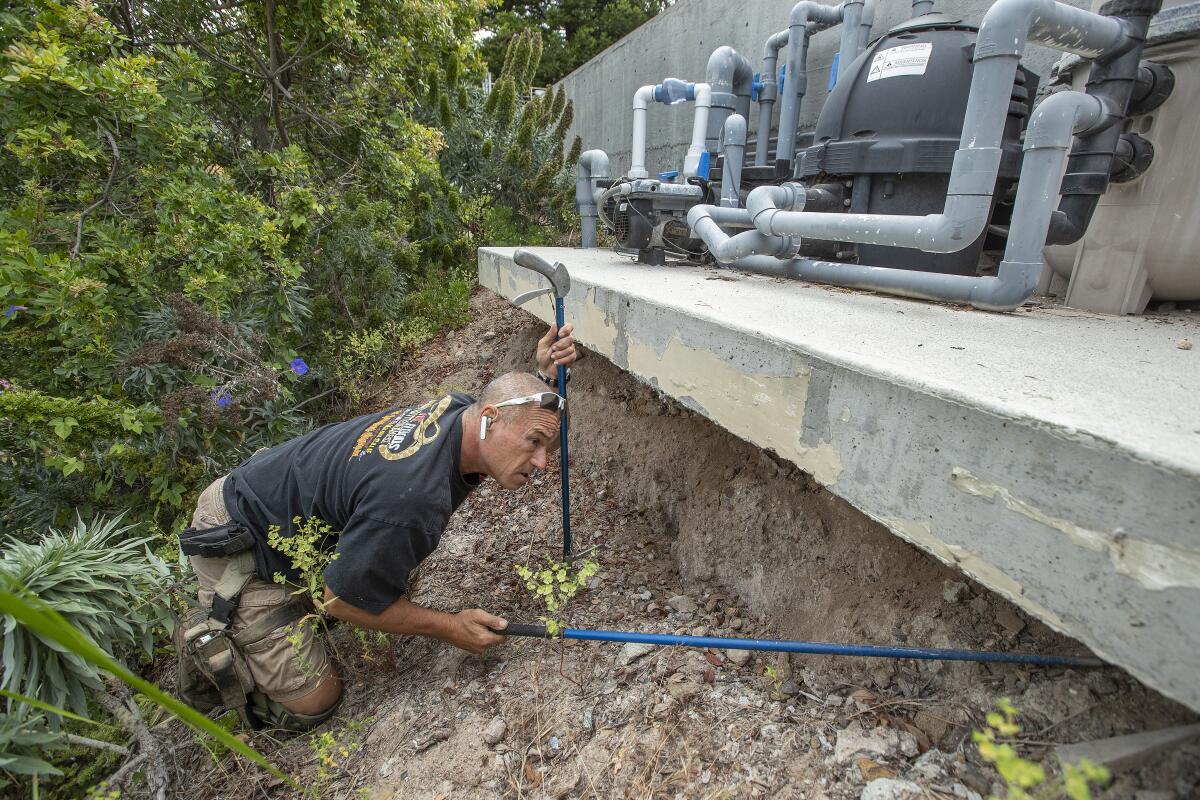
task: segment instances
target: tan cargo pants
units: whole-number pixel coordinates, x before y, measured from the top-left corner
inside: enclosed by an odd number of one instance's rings
[[[243,648],[243,652],[258,689],[277,702],[287,702],[301,698],[313,691],[332,670],[324,638],[309,621],[300,624],[299,636],[292,635],[292,625],[277,629],[262,639]],[[264,617],[273,609],[293,599],[291,588],[253,576],[243,590],[238,607],[231,620],[230,633],[235,634]],[[191,526],[197,529],[217,527],[231,521],[221,496],[225,477],[221,477],[208,486],[200,495]],[[215,587],[229,559],[189,556],[199,584],[198,599],[202,608],[211,608]]]

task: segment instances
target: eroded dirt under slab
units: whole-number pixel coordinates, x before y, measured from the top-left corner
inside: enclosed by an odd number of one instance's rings
[[[308,738],[276,744],[259,735],[252,740],[292,772],[308,776],[319,797],[426,798],[557,797],[708,797],[859,798],[869,777],[909,777],[937,798],[999,794],[996,778],[968,742],[996,697],[1008,696],[1023,713],[1022,754],[1042,760],[1051,745],[1190,722],[1194,717],[1114,668],[1090,672],[889,660],[841,659],[517,640],[478,659],[437,642],[408,638],[381,643],[342,627],[333,633],[349,685],[343,712],[329,730],[348,750],[320,775]],[[1065,653],[1085,651],[891,534],[795,470],[634,380],[601,358],[582,360],[570,385],[573,523],[577,549],[593,546],[602,568],[598,585],[582,592],[570,615],[573,627]],[[556,463],[517,493],[485,484],[456,514],[439,550],[423,565],[413,600],[447,610],[479,606],[517,621],[535,621],[539,612],[512,567],[556,554],[560,528]],[[476,391],[496,373],[528,364],[541,324],[482,290],[473,297],[474,323],[436,342],[405,366],[390,402],[404,405],[450,389]],[[1180,747],[1119,778],[1102,797],[1192,797],[1200,782],[1200,746]],[[281,796],[284,788],[256,775],[221,782],[217,766],[199,768],[198,796]]]

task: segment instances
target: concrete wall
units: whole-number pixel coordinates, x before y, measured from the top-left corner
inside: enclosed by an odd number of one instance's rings
[[[679,0],[671,7],[567,76],[561,84],[575,104],[574,124],[569,136],[580,135],[585,149],[603,148],[611,158],[613,175],[620,175],[629,165],[633,92],[640,86],[671,77],[702,81],[708,56],[717,46],[732,45],[760,71],[764,42],[770,34],[786,28],[793,0]],[[691,132],[692,105],[688,104],[672,107],[654,105],[648,113],[647,164],[651,172],[680,168]],[[809,90],[801,105],[801,129],[813,126],[825,99],[831,61],[839,46],[839,27],[813,36],[808,56]],[[910,0],[879,0],[873,32],[873,39],[912,14]],[[952,0],[935,4],[935,9],[977,24],[991,3],[987,0]],[[1025,60],[1026,66],[1045,77],[1058,54],[1039,47],[1030,47]],[[757,106],[752,107],[751,131],[757,128]],[[1081,8],[1088,4],[1079,0],[1067,0]]]

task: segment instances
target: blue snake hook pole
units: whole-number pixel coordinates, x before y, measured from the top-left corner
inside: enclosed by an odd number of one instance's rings
[[[561,630],[562,639],[570,639],[672,646],[813,654],[818,655],[1005,663],[1086,668],[1105,666],[1104,662],[1097,658],[951,649],[846,644],[806,641],[758,639],[629,632],[565,628]],[[551,638],[545,625],[510,623],[506,629],[495,632],[508,636]]]
[[[560,333],[565,324],[564,298],[570,289],[570,280],[566,267],[560,261],[552,264],[533,252],[518,248],[513,255],[514,263],[545,276],[550,282],[552,288],[535,290],[518,295],[512,301],[516,306],[543,294],[552,294],[554,298],[556,328]],[[567,412],[565,406],[560,415],[560,457],[563,552],[563,561],[569,561],[572,553],[572,543],[570,529],[570,520],[568,426]],[[557,391],[565,400],[567,396],[566,367],[559,365],[557,369]]]

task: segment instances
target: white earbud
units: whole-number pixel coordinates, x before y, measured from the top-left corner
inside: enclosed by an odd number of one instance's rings
[[[491,421],[490,417],[486,415],[481,415],[480,432],[479,440],[484,440],[486,437],[488,427]]]

